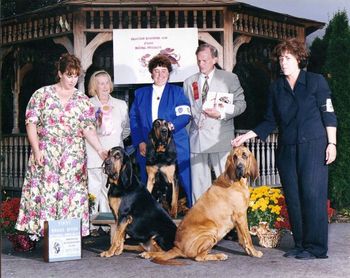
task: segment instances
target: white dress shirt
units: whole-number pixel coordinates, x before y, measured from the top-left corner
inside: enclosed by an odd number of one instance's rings
[[[165,84],[161,86],[156,86],[158,85],[153,84],[152,99],[152,122],[157,119],[158,119],[158,111],[161,98],[164,90]]]

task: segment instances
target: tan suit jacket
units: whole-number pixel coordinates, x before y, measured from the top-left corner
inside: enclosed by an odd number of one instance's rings
[[[196,82],[199,84],[200,73],[197,73],[188,78],[184,82],[184,91],[189,100],[191,105],[192,119],[189,125],[190,147],[191,153],[209,153],[230,151],[231,147],[230,141],[234,136],[234,122],[233,118],[244,112],[246,105],[242,87],[241,86],[237,75],[227,71],[215,69],[212,79],[209,85],[209,90],[212,91],[233,94],[233,100],[234,108],[230,111],[226,111],[224,119],[215,119],[207,117],[202,111],[201,88],[198,88],[199,92],[199,96],[196,100],[193,83]]]

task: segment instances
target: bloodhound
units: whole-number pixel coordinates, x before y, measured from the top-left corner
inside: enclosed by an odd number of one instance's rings
[[[108,177],[107,185],[110,186],[108,194],[110,206],[117,221],[117,228],[115,233],[112,238],[112,244],[109,250],[105,251],[100,254],[101,257],[108,257],[121,254],[123,250],[144,251],[159,251],[172,249],[175,236],[176,226],[168,214],[152,196],[145,186],[141,183],[133,172],[131,161],[129,157],[121,147],[115,147],[108,151],[108,156],[104,162],[104,169]],[[125,236],[126,234],[140,243],[138,246],[132,246],[124,245]]]
[[[175,143],[172,135],[172,131],[168,122],[162,119],[156,119],[153,123],[149,135],[146,153],[146,169],[148,177],[147,184],[147,188],[152,194],[158,202],[162,204],[164,208],[168,210],[171,217],[176,218],[178,211],[178,199],[179,189],[175,173],[176,167],[177,156]]]
[[[239,243],[248,255],[256,257],[260,257],[264,254],[254,248],[248,228],[247,215],[247,211],[249,203],[249,191],[247,181],[248,176],[255,178],[258,176],[257,162],[251,152],[245,147],[233,148],[226,161],[225,170],[187,213],[177,230],[173,248],[166,252],[144,252],[140,254],[143,258],[152,259],[153,262],[163,264],[173,264],[178,261],[170,260],[177,257],[191,258],[197,261],[220,260],[225,260],[229,257],[224,253],[210,254],[211,249],[235,226],[238,234]]]

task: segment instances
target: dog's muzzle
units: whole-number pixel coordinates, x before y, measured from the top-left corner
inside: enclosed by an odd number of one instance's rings
[[[108,157],[107,157],[104,162],[104,172],[110,177],[114,178],[118,178],[118,173],[115,172],[115,167],[114,165],[117,160],[121,160],[123,156],[121,152],[117,151]]]
[[[238,165],[237,163],[236,170],[236,176],[238,179],[242,179],[240,178],[244,177],[245,173],[244,172],[245,168],[243,164],[239,163]]]
[[[114,171],[114,164],[110,158],[107,158],[104,163],[104,170],[105,174],[107,174],[109,176],[113,176],[115,174]]]
[[[168,136],[168,128],[166,127],[161,127],[160,132],[162,138],[167,138]]]

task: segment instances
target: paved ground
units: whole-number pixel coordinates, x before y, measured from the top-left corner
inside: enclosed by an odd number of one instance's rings
[[[225,252],[229,257],[228,261],[199,263],[189,260],[183,260],[189,264],[185,266],[168,266],[158,265],[138,257],[136,253],[126,252],[119,256],[106,259],[98,256],[99,252],[107,248],[109,239],[107,236],[84,239],[83,256],[82,260],[51,263],[45,263],[42,258],[41,243],[34,251],[27,253],[15,253],[5,237],[2,241],[1,272],[1,277],[5,278],[12,277],[23,277],[27,278],[34,277],[62,277],[69,278],[74,277],[87,278],[92,277],[97,278],[112,277],[116,278],[141,277],[165,277],[169,278],[200,277],[242,277],[246,278],[253,277],[282,277],[287,278],[332,277],[350,277],[350,223],[334,223],[329,226],[329,259],[320,259],[308,261],[302,261],[294,259],[287,259],[282,256],[285,250],[292,246],[292,240],[289,234],[284,235],[279,247],[272,249],[266,249],[261,247],[257,248],[265,253],[261,259],[247,257],[237,242],[224,240],[215,248],[214,252]]]

